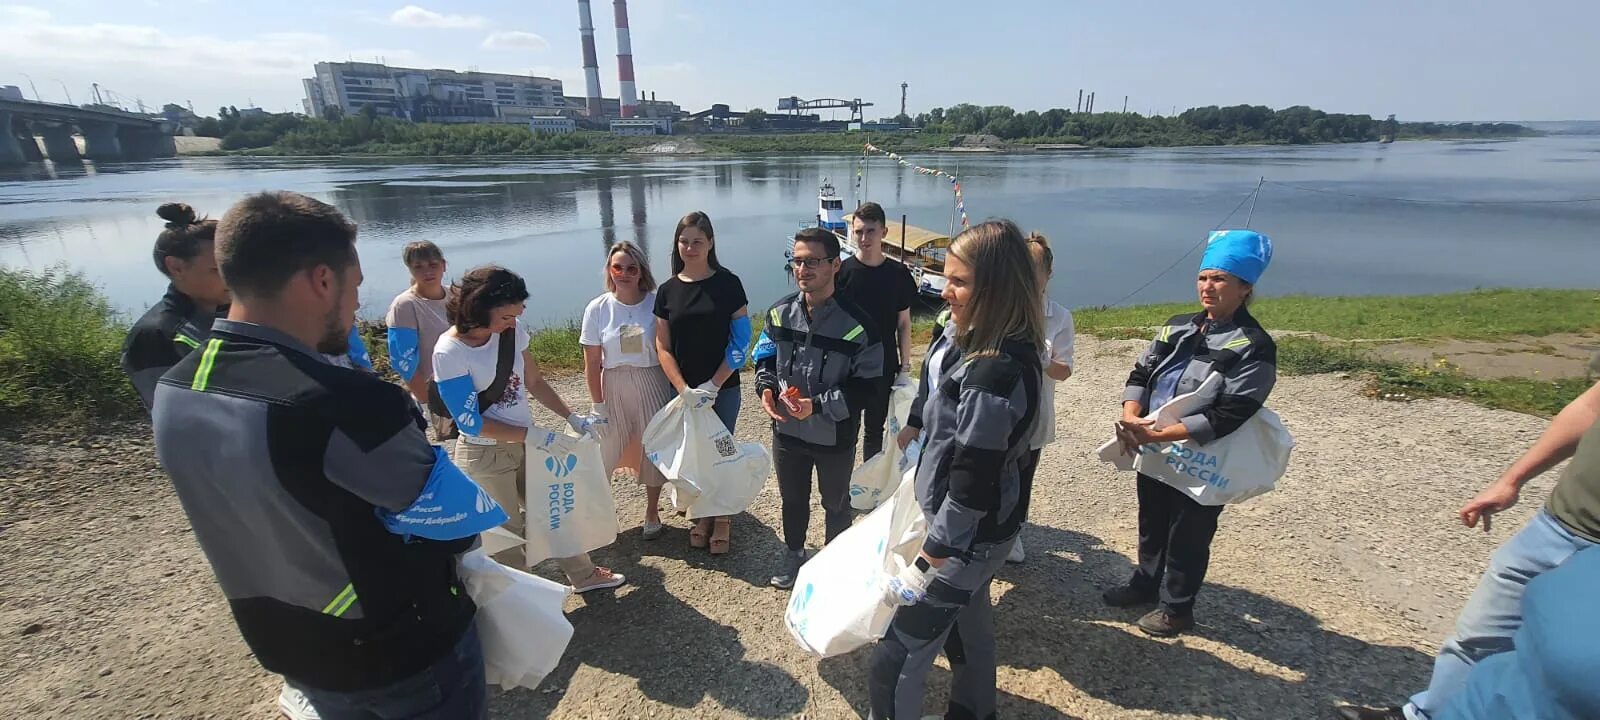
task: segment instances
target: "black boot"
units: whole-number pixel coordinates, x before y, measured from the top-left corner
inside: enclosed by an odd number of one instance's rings
[[[1194,627],[1195,622],[1192,615],[1178,615],[1164,609],[1157,609],[1140,618],[1137,622],[1137,626],[1145,633],[1157,637],[1174,637]]]
[[[803,549],[798,551],[785,551],[783,561],[783,571],[779,574],[772,577],[769,582],[775,588],[786,590],[791,589],[794,585],[799,571],[807,558]]]

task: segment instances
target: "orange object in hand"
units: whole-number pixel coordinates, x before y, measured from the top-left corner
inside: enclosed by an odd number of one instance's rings
[[[796,414],[800,412],[800,406],[799,402],[802,398],[800,391],[796,387],[790,386],[782,391],[780,395],[780,399],[791,414]]]

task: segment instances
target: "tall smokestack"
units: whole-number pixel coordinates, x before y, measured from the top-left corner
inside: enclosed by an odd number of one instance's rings
[[[599,119],[603,114],[598,62],[594,39],[594,31],[589,0],[578,0],[583,60],[586,79],[586,112],[589,117]]]
[[[629,31],[626,0],[614,0],[615,23],[616,27],[619,76],[620,84],[619,101],[621,117],[630,118],[637,114],[638,104]]]

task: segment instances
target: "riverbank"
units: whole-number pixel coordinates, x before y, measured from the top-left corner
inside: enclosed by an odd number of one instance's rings
[[[1279,371],[1288,375],[1336,374],[1359,382],[1370,397],[1399,402],[1436,397],[1461,399],[1487,407],[1549,417],[1584,390],[1597,370],[1591,360],[1600,348],[1600,292],[1588,290],[1494,290],[1432,296],[1263,298],[1252,311],[1279,343]],[[18,434],[107,427],[142,418],[143,409],[117,365],[129,319],[114,311],[94,286],[76,274],[53,271],[38,273],[0,268],[0,417],[0,433]],[[1146,339],[1168,318],[1194,308],[1181,304],[1074,310],[1078,332],[1106,339]],[[581,374],[584,362],[575,321],[536,330],[530,348],[548,374],[558,377]],[[388,373],[385,330],[381,323],[362,322],[362,331],[379,373]],[[933,317],[921,315],[913,322],[913,345],[925,348],[933,331]]]

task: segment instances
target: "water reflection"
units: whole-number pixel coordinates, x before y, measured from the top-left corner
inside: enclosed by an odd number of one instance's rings
[[[94,167],[40,164],[0,171],[0,265],[41,269],[65,261],[89,274],[119,306],[136,312],[160,294],[163,281],[150,265],[150,246],[162,226],[153,209],[161,202],[180,199],[215,217],[244,194],[267,188],[293,189],[333,202],[359,224],[367,278],[362,294],[367,314],[376,314],[407,282],[397,258],[404,242],[429,238],[445,249],[455,273],[483,263],[501,263],[529,277],[536,295],[529,312],[533,321],[567,321],[599,290],[594,250],[628,237],[642,247],[659,275],[665,274],[675,221],[690,210],[704,210],[716,221],[720,260],[740,275],[756,307],[788,291],[781,253],[798,222],[815,217],[817,184],[826,176],[847,199],[880,201],[893,218],[945,233],[959,227],[948,181],[916,174],[882,157],[867,159],[859,193],[855,188],[860,154],[809,157],[487,160],[190,158]],[[1493,145],[1493,152],[1475,152],[1447,142],[1304,148],[1213,148],[991,156],[918,155],[910,161],[959,171],[973,221],[1000,215],[1049,234],[1059,247],[1052,296],[1071,307],[1112,302],[1169,265],[1268,176],[1253,226],[1274,236],[1279,255],[1262,291],[1316,293],[1432,292],[1507,285],[1590,286],[1600,247],[1590,239],[1600,217],[1600,202],[1547,205],[1423,205],[1382,200],[1397,197],[1476,201],[1600,197],[1600,138],[1553,138]],[[1136,298],[1140,301],[1191,300],[1190,268],[1184,264]],[[1295,188],[1321,188],[1371,197],[1324,195]]]

